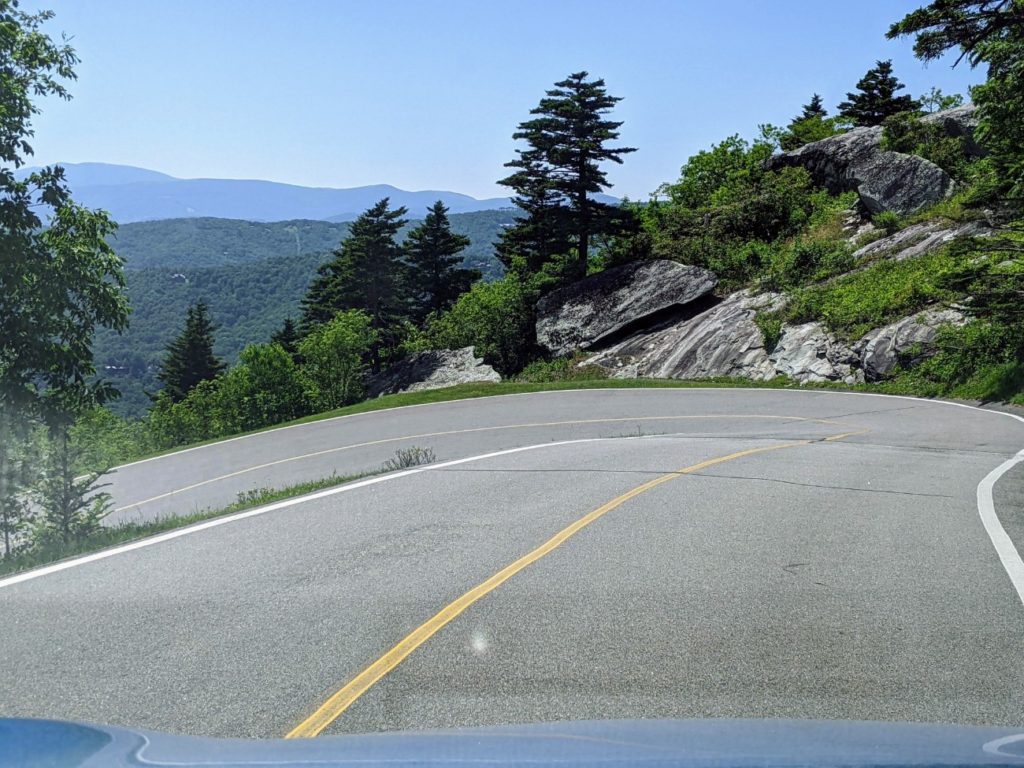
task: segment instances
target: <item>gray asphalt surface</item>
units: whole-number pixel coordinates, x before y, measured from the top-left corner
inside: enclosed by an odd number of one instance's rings
[[[117,473],[120,504],[291,456],[398,437],[257,471],[261,485],[278,484],[274,472],[323,476],[324,455],[342,472],[377,464],[401,444],[430,445],[441,460],[554,441],[599,437],[604,439],[542,447],[405,476],[294,505],[0,589],[0,640],[6,673],[0,677],[0,714],[87,720],[203,735],[281,737],[329,696],[439,609],[582,516],[645,481],[716,456],[802,439],[809,444],[740,457],[670,481],[623,503],[468,609],[359,699],[326,732],[618,717],[814,717],[1017,725],[1024,723],[1024,609],[978,517],[976,484],[1024,446],[1024,424],[1005,416],[936,403],[816,392],[707,390],[607,390],[495,398],[377,413],[270,433],[125,468]],[[1013,469],[996,487],[997,510],[1011,536],[1019,536],[1024,473]],[[210,504],[237,476],[178,493],[174,503]],[[405,436],[481,428],[486,430],[425,438]],[[824,438],[857,431],[836,443]]]

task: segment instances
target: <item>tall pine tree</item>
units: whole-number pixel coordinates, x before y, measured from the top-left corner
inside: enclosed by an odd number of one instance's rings
[[[459,254],[470,245],[470,238],[452,232],[445,205],[439,200],[430,208],[424,222],[409,232],[404,243],[408,268],[407,274],[412,317],[415,322],[422,324],[431,313],[439,313],[447,309],[481,277],[480,271],[475,269],[463,269],[459,267],[462,260]]]
[[[920,104],[908,95],[895,96],[896,92],[906,88],[893,74],[891,60],[876,61],[876,66],[868,71],[857,84],[857,93],[847,93],[847,100],[839,104],[840,115],[852,119],[858,126],[871,126],[880,125],[885,118],[898,113],[918,109]]]
[[[379,371],[389,360],[401,341],[402,336],[401,321],[407,316],[407,285],[402,247],[396,242],[397,233],[405,224],[406,207],[389,210],[389,198],[384,198],[358,217],[351,225],[348,236],[334,253],[334,258],[320,268],[302,303],[301,328],[304,336],[317,326],[329,321],[340,311],[355,309],[367,312],[378,338],[371,350],[371,364],[374,371]]]
[[[207,305],[202,300],[188,308],[184,330],[167,346],[167,353],[157,377],[164,385],[163,391],[175,402],[182,401],[199,382],[215,378],[225,369],[224,363],[215,356],[212,349],[215,329],[210,319]]]
[[[796,121],[817,118],[823,118],[827,117],[827,111],[824,107],[820,94],[814,93],[809,103],[803,106],[801,115],[794,119]]]
[[[590,246],[595,235],[614,233],[622,219],[619,208],[594,200],[593,196],[611,186],[599,164],[605,161],[622,163],[622,155],[636,150],[628,147],[609,147],[605,144],[618,138],[622,123],[603,119],[621,98],[608,95],[603,79],[588,81],[588,73],[582,70],[557,83],[531,112],[536,117],[520,124],[513,138],[526,141],[530,148],[517,151],[518,159],[505,164],[516,171],[498,183],[514,189],[517,202],[527,214],[526,219],[508,230],[499,251],[507,260],[517,239],[547,259],[556,254],[546,253],[554,246],[568,246],[575,253],[568,277],[577,278],[586,274]]]
[[[275,343],[282,347],[294,360],[298,355],[297,347],[300,337],[297,326],[291,316],[285,318],[281,327],[271,335],[270,339],[271,343]]]

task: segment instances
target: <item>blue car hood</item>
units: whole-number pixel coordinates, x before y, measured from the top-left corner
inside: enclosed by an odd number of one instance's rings
[[[560,766],[684,766],[688,768],[823,766],[1024,766],[1024,729],[840,721],[698,720],[581,721],[512,726],[322,737],[308,740],[252,740],[196,738],[139,730],[46,720],[0,719],[0,766],[150,766],[218,766],[365,766],[485,766]]]

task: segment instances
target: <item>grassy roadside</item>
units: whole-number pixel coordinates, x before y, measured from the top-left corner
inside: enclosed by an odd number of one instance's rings
[[[85,539],[67,543],[53,542],[35,545],[31,550],[16,554],[9,558],[0,558],[0,576],[13,574],[144,538],[167,531],[279,501],[338,486],[363,478],[384,473],[392,468],[383,468],[377,471],[347,476],[334,475],[320,479],[276,489],[262,488],[240,494],[237,501],[223,508],[203,510],[185,515],[170,515],[146,522],[129,522],[102,528]]]
[[[548,391],[587,389],[666,388],[751,388],[800,389],[801,385],[781,377],[766,382],[734,377],[724,377],[715,379],[693,380],[646,379],[606,379],[527,382],[510,381],[497,383],[482,382],[457,385],[444,388],[383,396],[334,410],[306,416],[259,429],[126,457],[119,464],[124,464],[171,454],[188,449],[217,443],[236,438],[339,417],[409,406],[504,395]]]

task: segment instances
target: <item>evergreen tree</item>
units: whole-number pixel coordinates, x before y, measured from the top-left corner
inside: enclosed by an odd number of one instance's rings
[[[212,352],[214,328],[209,317],[207,305],[201,301],[188,308],[184,330],[167,346],[167,353],[157,377],[164,385],[164,392],[175,402],[181,402],[199,382],[215,379],[226,367]]]
[[[315,327],[331,320],[338,312],[353,309],[366,312],[378,337],[370,352],[372,370],[379,371],[397,349],[402,337],[401,323],[406,314],[407,286],[402,248],[396,241],[397,233],[405,224],[406,207],[389,210],[389,198],[384,198],[357,218],[351,225],[349,237],[344,240],[331,261],[321,267],[302,302],[303,315],[301,325],[303,335],[308,335]]]
[[[595,235],[614,233],[622,219],[617,208],[594,200],[592,196],[611,186],[599,164],[604,161],[622,163],[622,155],[636,150],[628,147],[609,148],[604,144],[618,138],[620,123],[603,118],[621,98],[608,95],[603,79],[588,81],[588,72],[578,72],[557,83],[531,112],[536,118],[521,123],[513,138],[526,141],[530,149],[516,150],[519,158],[506,164],[514,173],[499,182],[516,192],[516,201],[527,215],[523,221],[508,230],[498,251],[504,262],[510,263],[516,245],[526,246],[528,269],[535,270],[537,261],[546,261],[564,251],[552,250],[567,246],[574,251],[569,277],[579,278],[586,274],[590,245]]]
[[[300,337],[297,326],[290,316],[284,320],[281,328],[271,335],[270,341],[279,345],[294,359],[296,358],[298,351],[297,347]]]
[[[901,112],[917,110],[920,105],[908,95],[895,96],[896,92],[906,87],[893,75],[891,60],[876,61],[876,66],[868,71],[857,84],[857,93],[847,93],[847,100],[839,104],[840,115],[852,119],[858,126],[871,126],[880,125],[885,118]]]
[[[480,271],[475,269],[462,269],[458,266],[462,260],[459,254],[471,244],[467,236],[452,233],[446,207],[440,199],[430,208],[424,221],[407,235],[405,246],[408,280],[412,317],[417,322],[422,324],[431,313],[439,313],[447,309],[481,277]]]
[[[814,93],[810,102],[802,107],[802,112],[800,116],[795,118],[794,122],[802,120],[817,118],[823,118],[827,117],[827,111],[824,107],[820,94]]]
[[[563,199],[554,186],[550,169],[536,158],[520,153],[520,169],[502,182],[516,191],[513,201],[524,215],[512,226],[505,229],[495,247],[495,255],[508,271],[525,274],[536,273],[560,255],[568,254],[572,247],[570,232],[570,211],[562,204]]]
[[[1024,3],[1020,0],[933,0],[892,25],[886,35],[890,38],[915,35],[914,53],[924,61],[936,60],[950,50],[960,49],[954,67],[966,58],[971,68],[984,64],[987,68],[987,81],[971,89],[971,96],[977,108],[979,126],[975,136],[987,149],[998,177],[1000,188],[1020,210],[1024,210],[1024,109]]]

